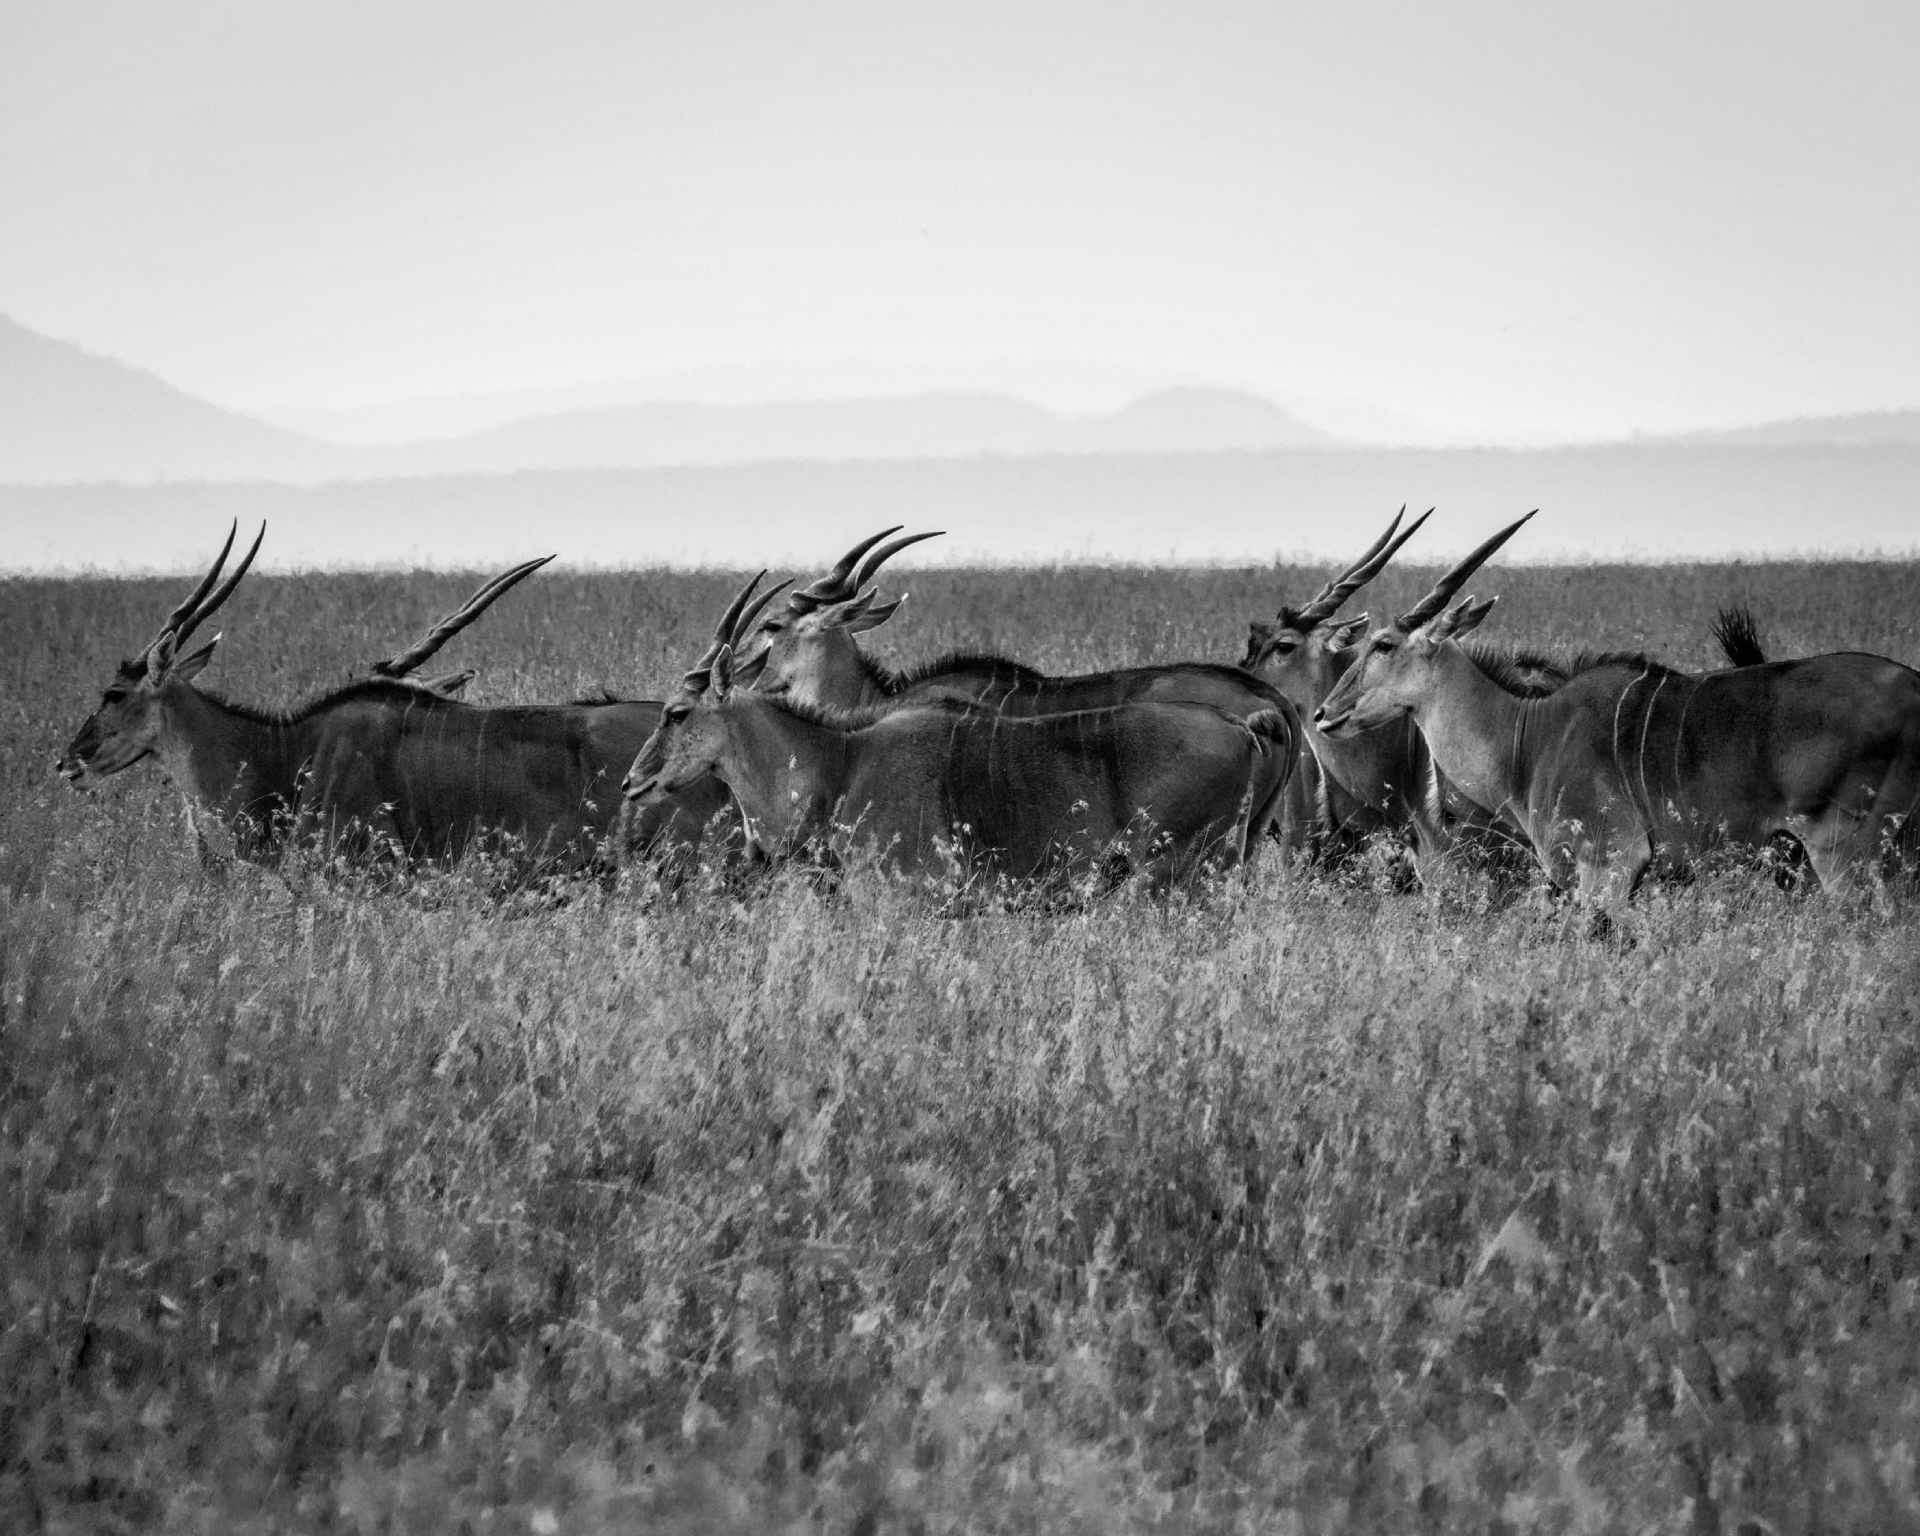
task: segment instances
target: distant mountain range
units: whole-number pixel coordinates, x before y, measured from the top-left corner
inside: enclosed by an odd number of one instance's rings
[[[1230,390],[1180,388],[1150,394],[1109,415],[1068,417],[1011,395],[957,392],[725,405],[667,401],[571,410],[525,417],[481,432],[395,444],[346,444],[297,433],[190,396],[154,374],[58,341],[0,315],[0,482],[281,480],[289,482],[549,470],[641,468],[793,460],[883,460],[1062,454],[1252,451],[1334,446],[1338,441],[1259,396]]]
[[[259,483],[0,485],[0,570],[201,572],[231,519],[269,527],[262,559],[268,569],[435,566],[491,571],[552,550],[564,569],[768,565],[785,574],[814,571],[866,533],[898,523],[948,533],[888,567],[888,589],[926,597],[919,570],[949,563],[1134,562],[1165,570],[1196,562],[1300,562],[1323,575],[1370,543],[1396,507],[1439,505],[1440,511],[1371,601],[1376,612],[1413,599],[1438,568],[1529,507],[1544,509],[1510,552],[1512,559],[1677,561],[1878,555],[1914,559],[1920,543],[1910,504],[1920,473],[1920,446],[1755,448],[1661,444],[1565,449],[1295,450],[1253,454],[1100,454],[808,462],[356,480],[313,486]],[[926,649],[993,642],[992,614],[971,615],[978,628],[926,639]],[[1197,589],[1184,582],[1168,586],[1169,626]],[[642,595],[660,571],[636,576],[636,625],[657,608]],[[1562,597],[1577,612],[1591,595],[1568,575]],[[1736,570],[1716,589],[1734,602],[1747,590]],[[1900,619],[1911,639],[1897,654],[1920,654],[1920,627]],[[1160,637],[1136,633],[1128,643],[1152,647]],[[1713,602],[1704,602],[1696,630],[1703,635]],[[1622,640],[1641,641],[1628,614]]]
[[[986,393],[943,392],[882,398],[819,399],[732,405],[662,402],[569,411],[523,419],[487,431],[448,439],[358,450],[363,463],[390,474],[496,473],[523,470],[718,464],[786,460],[861,460],[1083,453],[1261,450],[1332,445],[1336,441],[1256,396],[1221,390],[1182,389],[1151,394],[1108,416],[1066,417],[1016,397]]]
[[[1230,389],[1180,387],[1150,393],[1107,415],[1067,415],[1009,393],[961,390],[723,405],[668,400],[542,410],[538,393],[511,401],[530,413],[480,430],[395,443],[342,442],[289,429],[194,397],[152,373],[47,336],[0,315],[0,483],[323,481],[805,462],[840,462],[1375,449],[1381,446],[1329,434],[1259,395]],[[1920,445],[1920,410],[1799,419],[1634,441],[1640,446],[1889,447]]]
[[[1900,446],[1920,445],[1920,410],[1895,410],[1782,420],[1748,426],[1687,433],[1673,440],[1691,444],[1770,447],[1832,446],[1837,447]]]

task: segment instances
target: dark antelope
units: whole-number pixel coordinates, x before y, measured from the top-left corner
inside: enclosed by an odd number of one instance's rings
[[[1469,577],[1527,520],[1522,519],[1486,541],[1412,608],[1368,637],[1349,671],[1321,705],[1315,720],[1335,740],[1409,716],[1421,729],[1441,770],[1471,799],[1520,825],[1550,879],[1601,908],[1628,898],[1654,860],[1679,862],[1723,842],[1758,849],[1780,834],[1799,842],[1823,888],[1841,890],[1891,856],[1912,866],[1920,801],[1920,674],[1886,658],[1850,652],[1688,675],[1639,656],[1602,657],[1543,699],[1518,698],[1491,680],[1464,654],[1457,637],[1484,618],[1488,606],[1453,600]]]
[[[478,709],[447,696],[455,680],[422,685],[408,675],[507,589],[545,561],[529,562],[489,584],[419,641],[359,678],[289,713],[262,711],[221,699],[193,685],[213,655],[219,636],[190,651],[189,639],[230,597],[257,554],[264,528],[237,567],[221,581],[233,531],[204,579],[138,655],[123,664],[58,764],[76,786],[155,756],[186,794],[206,851],[204,819],[223,827],[243,858],[272,859],[294,840],[313,841],[329,851],[420,859],[453,859],[480,837],[508,838],[538,858],[578,865],[593,856],[620,807],[619,777],[659,720],[658,701]],[[706,821],[701,805],[663,803],[636,835],[658,841]]]
[[[634,764],[626,792],[641,802],[716,776],[731,790],[755,847],[772,857],[816,849],[838,859],[863,850],[899,872],[929,875],[1002,875],[1020,880],[1128,874],[1157,889],[1186,878],[1205,865],[1237,865],[1253,855],[1275,810],[1292,763],[1291,717],[1277,709],[1244,717],[1200,702],[1147,701],[1040,716],[1012,717],[964,699],[945,698],[850,711],[802,704],[735,685],[732,644],[719,636],[662,711],[659,729]]]

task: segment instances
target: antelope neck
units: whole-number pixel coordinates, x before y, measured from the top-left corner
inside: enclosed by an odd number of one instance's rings
[[[1398,795],[1410,805],[1417,805],[1421,797],[1418,783],[1405,783],[1409,755],[1406,731],[1398,722],[1343,738],[1329,738],[1317,729],[1307,731],[1307,742],[1326,774],[1340,790],[1372,809],[1379,809]],[[1349,672],[1357,653],[1351,650],[1330,653],[1327,659],[1332,671],[1332,682],[1303,714],[1308,715]]]
[[[252,811],[261,799],[292,791],[287,767],[290,727],[225,705],[185,683],[167,689],[164,722],[156,751],[171,777],[196,800],[225,818]]]
[[[1473,802],[1495,810],[1520,803],[1531,745],[1533,716],[1537,713],[1537,702],[1514,697],[1485,675],[1454,641],[1443,642],[1435,657],[1433,682],[1417,703],[1411,716],[1426,740],[1431,757],[1439,770]]]
[[[735,695],[726,712],[727,743],[719,770],[761,842],[792,843],[822,828],[837,798],[836,787],[844,781],[850,751],[847,732],[785,709],[778,704],[747,693]]]

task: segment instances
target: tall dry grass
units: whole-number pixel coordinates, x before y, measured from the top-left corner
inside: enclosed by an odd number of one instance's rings
[[[140,644],[177,594],[169,584],[1,584],[0,789],[0,1526],[69,1529],[1595,1530],[1906,1529],[1920,1512],[1911,1427],[1920,1408],[1920,1044],[1914,915],[1791,898],[1737,870],[1647,892],[1621,944],[1595,944],[1551,904],[1463,882],[1437,897],[1399,895],[1365,876],[1303,882],[1269,862],[1244,884],[1161,905],[1125,898],[1070,914],[942,916],[915,893],[872,879],[657,897],[584,885],[556,904],[496,900],[483,870],[426,876],[399,888],[305,867],[203,874],[166,788],[143,769],[93,798],[71,795],[49,766],[122,651]],[[1749,596],[1781,651],[1860,646],[1914,659],[1915,568],[1853,566],[1501,572],[1498,631],[1533,644],[1646,644],[1685,664],[1706,662],[1705,620],[1722,595]],[[916,574],[893,653],[992,643],[1056,668],[1238,652],[1246,619],[1315,584],[1304,572]],[[541,577],[458,644],[483,699],[658,689],[697,651],[732,576]],[[210,680],[253,702],[288,702],[387,649],[472,586],[458,577],[250,579]],[[1404,600],[1418,577],[1397,572],[1374,606]]]

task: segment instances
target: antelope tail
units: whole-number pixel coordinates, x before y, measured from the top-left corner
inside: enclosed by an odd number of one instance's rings
[[[1743,604],[1721,607],[1709,630],[1720,647],[1729,667],[1743,667],[1763,664],[1768,660],[1750,609]]]
[[[1256,749],[1264,753],[1273,750],[1291,750],[1294,742],[1294,727],[1282,710],[1267,706],[1244,718],[1242,724],[1253,739]]]

